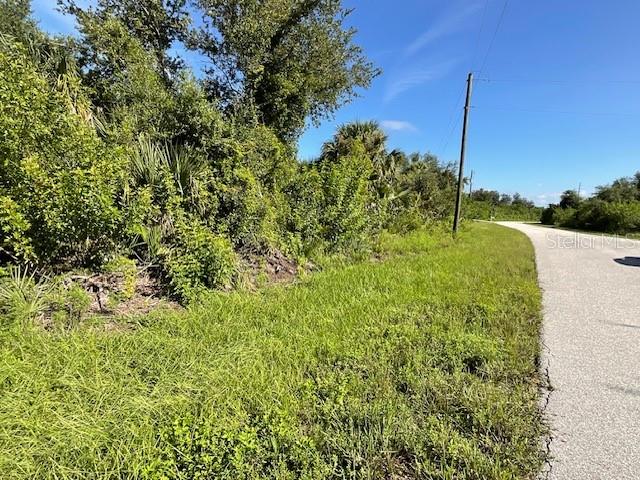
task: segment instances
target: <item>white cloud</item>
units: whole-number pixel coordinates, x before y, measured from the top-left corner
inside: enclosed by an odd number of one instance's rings
[[[546,193],[540,194],[535,197],[535,203],[540,206],[545,206],[548,204],[559,203],[562,192],[554,192],[552,193]]]
[[[431,43],[440,38],[457,32],[463,29],[468,19],[479,10],[482,4],[479,2],[469,2],[463,7],[459,7],[454,10],[449,11],[432,24],[430,28],[417,37],[405,50],[405,56],[413,55]]]
[[[385,103],[391,101],[404,92],[429,81],[436,80],[445,76],[453,69],[458,62],[458,59],[450,59],[427,69],[410,71],[397,78],[388,85],[383,99]]]
[[[417,132],[417,129],[414,125],[407,121],[395,120],[385,120],[381,122],[381,126],[387,130],[394,131]]]

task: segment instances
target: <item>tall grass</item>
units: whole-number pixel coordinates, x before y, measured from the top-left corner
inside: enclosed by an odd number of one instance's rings
[[[13,323],[17,321],[21,321],[25,323],[41,315],[47,306],[46,301],[47,294],[51,291],[51,287],[46,276],[38,276],[35,270],[29,271],[28,267],[20,266],[12,266],[9,270],[9,275],[5,278],[0,278],[0,322],[7,323]]]
[[[295,286],[273,286],[255,293],[213,293],[188,312],[163,312],[140,318],[134,331],[104,333],[95,328],[81,328],[70,333],[47,333],[33,329],[18,334],[6,331],[0,338],[0,477],[4,479],[155,478],[533,478],[542,460],[539,441],[542,431],[537,402],[537,369],[540,304],[531,246],[522,234],[497,225],[471,225],[457,239],[420,232],[404,237],[385,237],[386,260],[331,268],[308,277]]]

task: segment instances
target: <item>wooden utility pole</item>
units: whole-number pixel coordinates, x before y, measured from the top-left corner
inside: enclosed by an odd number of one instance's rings
[[[471,199],[473,191],[472,187],[473,185],[473,181],[474,171],[472,170],[470,175],[469,184],[469,196]]]
[[[462,135],[460,160],[456,201],[454,216],[453,233],[457,233],[459,225],[463,190],[464,172],[464,164],[466,148],[466,140],[471,97],[473,82],[473,73],[469,73],[467,81],[467,88],[465,105],[464,110],[464,117]]]

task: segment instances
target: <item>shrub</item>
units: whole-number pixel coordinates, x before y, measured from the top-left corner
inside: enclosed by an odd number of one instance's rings
[[[74,283],[65,291],[65,304],[68,316],[69,326],[76,326],[82,319],[84,314],[88,311],[91,304],[91,299],[88,293],[79,285]]]
[[[558,207],[558,205],[554,204],[552,204],[547,207],[543,209],[540,217],[540,222],[545,225],[553,225],[554,223],[554,215],[555,211]]]
[[[37,277],[35,272],[30,273],[26,267],[14,266],[9,269],[9,274],[7,277],[0,279],[0,318],[6,325],[18,321],[27,321],[32,320],[43,314],[47,306],[47,295],[50,293],[51,287],[46,277],[43,276]]]
[[[46,297],[47,306],[53,325],[60,327],[69,329],[78,325],[89,310],[92,302],[90,294],[85,290],[81,284],[71,280],[66,276],[58,276],[52,280],[52,286],[50,294]]]
[[[324,243],[322,236],[321,214],[324,202],[322,177],[316,165],[300,164],[295,176],[285,190],[285,194],[287,209],[283,221],[283,228],[286,233],[285,241],[287,250],[292,254],[299,257],[309,256],[312,252],[322,249]]]
[[[553,222],[555,225],[568,226],[573,226],[573,218],[576,210],[572,208],[561,209],[563,208],[555,208],[553,214]]]
[[[227,286],[230,282],[236,267],[236,257],[231,243],[227,237],[215,234],[196,219],[183,216],[176,224],[176,233],[174,243],[164,259],[164,266],[174,292],[180,299],[188,301],[193,298],[204,288],[217,288]]]
[[[399,233],[403,234],[411,231],[416,230],[425,225],[425,221],[423,213],[418,207],[410,207],[408,208],[402,208],[395,212],[390,212],[389,219],[386,223],[387,229],[392,233]]]
[[[275,243],[278,237],[276,213],[272,203],[272,198],[248,168],[239,166],[233,173],[228,183],[220,186],[220,220],[233,243],[237,247],[260,251]]]
[[[103,267],[103,272],[121,275],[123,279],[123,283],[120,291],[116,293],[116,300],[126,300],[130,299],[134,296],[135,292],[137,276],[138,271],[134,260],[122,256],[118,256],[107,262]]]
[[[582,228],[615,233],[625,233],[640,230],[640,202],[615,202],[611,203],[595,198],[584,202],[567,225]]]
[[[33,258],[33,249],[28,233],[30,225],[21,212],[17,203],[10,198],[5,196],[0,196],[0,260],[3,256],[7,256],[16,261],[27,261]]]
[[[5,192],[2,202],[2,230],[10,228],[9,249],[23,255],[33,252],[38,259],[45,261],[69,260],[77,264],[99,263],[118,239],[121,222],[121,216],[116,202],[122,183],[124,165],[120,150],[109,148],[98,138],[92,126],[75,112],[74,105],[82,92],[64,93],[50,87],[44,77],[37,71],[19,45],[0,49],[0,156],[2,160],[0,180]],[[12,219],[8,228],[7,217]]]
[[[356,149],[351,155],[340,157],[334,161],[328,160],[319,161],[318,167],[319,173],[322,180],[322,190],[323,194],[320,218],[322,237],[330,250],[360,249],[368,243],[368,235],[371,223],[371,207],[372,199],[369,187],[368,180],[372,172],[372,163],[361,150]]]
[[[603,216],[606,220],[603,230],[618,233],[628,233],[640,230],[640,201],[623,203],[622,202],[610,203],[605,204],[604,209]]]

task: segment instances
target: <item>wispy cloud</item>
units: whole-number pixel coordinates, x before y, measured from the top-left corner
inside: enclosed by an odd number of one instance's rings
[[[438,39],[457,32],[464,28],[469,18],[479,10],[481,6],[481,2],[469,2],[467,1],[463,7],[459,3],[455,9],[451,9],[439,18],[424,32],[405,48],[405,55],[409,56],[413,55],[431,43]]]
[[[383,98],[384,102],[388,103],[403,93],[415,87],[430,81],[439,79],[447,75],[455,66],[458,62],[458,59],[449,59],[426,69],[414,70],[405,73],[399,76],[388,85]]]
[[[407,121],[395,120],[383,120],[380,125],[385,129],[391,131],[417,132],[418,130],[413,124]]]

